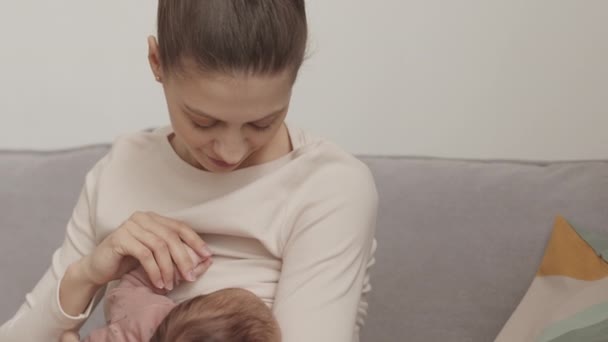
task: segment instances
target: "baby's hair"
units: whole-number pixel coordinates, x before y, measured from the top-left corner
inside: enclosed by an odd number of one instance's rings
[[[159,0],[158,13],[158,40],[160,53],[160,62],[164,72],[168,73],[184,71],[184,61],[193,62],[200,72],[229,73],[242,72],[259,75],[272,75],[287,70],[292,71],[295,77],[303,61],[306,50],[308,31],[305,6],[305,0]]]
[[[258,298],[253,294],[243,289],[226,289],[206,295],[198,296],[175,307],[160,324],[150,342],[281,342],[279,326],[270,309]]]

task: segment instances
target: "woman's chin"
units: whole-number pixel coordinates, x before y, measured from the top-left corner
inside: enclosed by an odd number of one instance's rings
[[[235,170],[239,168],[242,163],[240,162],[236,164],[229,164],[214,160],[214,159],[208,157],[203,160],[198,160],[199,164],[200,164],[201,168],[209,172],[216,173],[227,173]]]

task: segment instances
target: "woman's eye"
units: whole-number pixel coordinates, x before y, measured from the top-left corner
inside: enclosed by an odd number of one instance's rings
[[[273,124],[272,121],[271,123],[259,124],[251,123],[250,126],[256,130],[261,131],[267,130],[271,128]]]
[[[203,129],[209,129],[214,127],[215,125],[216,127],[217,122],[203,124],[193,121],[193,123],[196,128]]]

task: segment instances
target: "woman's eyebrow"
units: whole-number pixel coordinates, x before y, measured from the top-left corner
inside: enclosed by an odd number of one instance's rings
[[[185,104],[184,105],[185,109],[193,114],[207,118],[216,121],[223,121],[219,119],[200,110],[194,109]],[[264,121],[262,120],[268,119],[281,113],[286,110],[287,107],[284,107],[267,115],[261,118],[255,120],[252,122],[260,121]]]
[[[184,108],[188,111],[194,114],[208,118],[214,120],[219,121],[221,121],[216,118],[202,111],[195,109],[192,108],[185,104],[184,103]]]

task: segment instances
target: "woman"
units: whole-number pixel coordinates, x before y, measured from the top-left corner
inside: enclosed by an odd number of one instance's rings
[[[177,302],[225,288],[244,288],[254,293],[271,306],[283,333],[283,341],[355,342],[366,313],[366,293],[370,290],[368,271],[373,262],[377,193],[370,171],[362,163],[333,144],[285,124],[294,83],[305,54],[307,27],[304,0],[160,0],[158,11],[158,40],[149,37],[149,62],[154,76],[164,89],[172,126],[117,138],[110,151],[90,171],[68,227],[64,244],[53,254],[52,264],[14,317],[0,328],[0,341],[56,341],[65,330],[77,330],[116,279],[141,264],[154,285],[169,290],[171,298]],[[184,248],[185,243],[203,258],[213,258],[212,267],[194,267]],[[174,266],[189,283],[173,289]],[[205,281],[196,281],[205,272]]]

